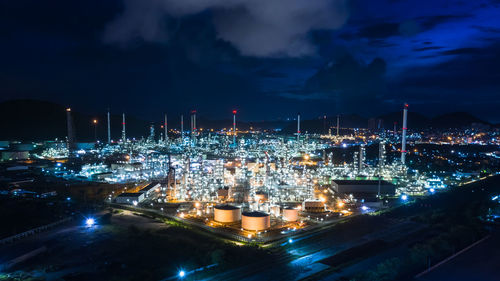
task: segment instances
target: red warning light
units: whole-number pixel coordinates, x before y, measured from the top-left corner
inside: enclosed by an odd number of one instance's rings
[[[232,113],[235,114],[237,113],[237,110],[233,110]]]

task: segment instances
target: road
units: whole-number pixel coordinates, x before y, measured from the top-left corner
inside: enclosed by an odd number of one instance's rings
[[[205,280],[300,280],[318,272],[329,268],[329,266],[318,262],[350,247],[361,244],[374,239],[384,239],[388,241],[404,235],[418,228],[414,223],[384,219],[381,218],[379,224],[375,226],[362,229],[358,232],[354,232],[350,229],[338,230],[334,231],[326,230],[309,235],[293,241],[291,244],[286,243],[279,249],[275,249],[276,254],[276,258],[273,263],[262,263],[252,264],[224,272],[211,277]]]

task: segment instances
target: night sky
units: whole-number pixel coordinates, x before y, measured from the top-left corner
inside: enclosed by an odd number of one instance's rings
[[[402,109],[403,102],[408,102],[412,110],[432,116],[440,112],[467,111],[490,122],[500,122],[500,0],[453,1],[425,0],[351,0],[107,0],[0,0],[0,101],[16,98],[32,98],[52,101],[91,113],[103,112],[109,106],[114,113],[125,111],[143,118],[160,119],[163,112],[176,115],[196,108],[200,114],[213,118],[228,118],[233,108],[238,109],[243,120],[258,120],[291,117],[300,111],[308,119],[324,114],[357,113],[368,117]]]

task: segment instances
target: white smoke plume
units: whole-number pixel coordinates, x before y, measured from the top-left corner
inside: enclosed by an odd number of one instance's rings
[[[297,57],[314,54],[315,48],[308,37],[309,31],[324,29],[336,29],[342,26],[346,20],[348,15],[347,0],[124,0],[124,11],[108,24],[104,32],[104,42],[126,44],[132,41],[139,40],[150,42],[167,42],[169,37],[169,30],[166,25],[166,19],[177,19],[209,10],[212,14],[213,22],[217,35],[221,39],[229,42],[245,56],[267,57],[282,56]]]

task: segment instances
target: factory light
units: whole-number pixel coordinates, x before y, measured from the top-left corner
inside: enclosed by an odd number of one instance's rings
[[[92,218],[87,218],[85,222],[85,223],[87,227],[91,227],[95,224],[95,220]]]

